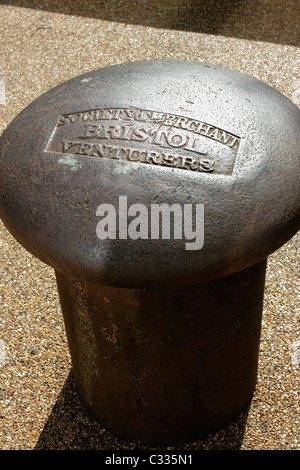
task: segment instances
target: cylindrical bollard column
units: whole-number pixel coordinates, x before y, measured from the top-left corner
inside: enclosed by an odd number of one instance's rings
[[[76,381],[80,397],[94,417],[113,432],[127,439],[158,445],[189,442],[219,429],[237,416],[251,399],[256,381],[265,273],[267,257],[292,237],[300,227],[299,141],[300,111],[287,98],[263,83],[243,74],[208,64],[177,61],[146,61],[103,68],[72,79],[47,92],[26,108],[5,130],[0,139],[0,217],[15,238],[31,253],[54,268]]]
[[[163,442],[184,442],[196,439],[227,424],[247,405],[255,389],[266,262],[262,262],[225,278],[183,288],[174,285],[161,289],[123,289],[76,281],[57,272],[58,286],[72,360],[75,378],[81,398],[95,418],[114,432],[129,439],[159,445]]]

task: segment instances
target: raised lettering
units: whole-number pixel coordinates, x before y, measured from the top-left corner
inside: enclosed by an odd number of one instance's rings
[[[166,137],[167,139],[167,143],[172,147],[182,147],[187,145],[189,140],[190,139],[186,136],[183,136],[179,134],[175,134],[171,135],[168,134]]]
[[[71,148],[74,148],[74,146],[77,146],[81,144],[77,142],[67,141],[63,141],[61,142],[62,146],[63,153],[67,153]]]
[[[197,161],[196,158],[184,156],[180,156],[179,158],[181,159],[181,165],[178,167],[183,168],[194,170],[197,170],[197,166],[196,165]]]
[[[133,135],[134,138],[139,141],[144,141],[146,140],[148,136],[148,132],[143,128],[138,128],[134,130]]]
[[[84,131],[83,135],[79,136],[79,138],[83,138],[85,139],[90,138],[94,138],[98,136],[98,133],[102,127],[99,123],[99,125],[85,125],[84,127]]]
[[[205,122],[183,116],[161,112],[130,107],[126,108],[103,108],[81,111],[64,115],[60,117],[46,147],[45,152],[55,152],[86,157],[96,157],[155,165],[159,167],[168,167],[195,172],[199,172],[230,175],[233,171],[240,140],[238,136]]]
[[[163,164],[165,165],[172,166],[176,166],[176,162],[177,162],[176,156],[168,154],[166,155],[164,155],[163,160]]]
[[[129,150],[129,152],[128,157],[127,155],[128,160],[133,161],[138,161],[140,157],[140,152],[136,150]]]
[[[199,170],[210,172],[213,172],[214,168],[214,160],[210,159],[200,159],[199,166]]]
[[[150,159],[154,164],[158,164],[162,162],[162,155],[156,152],[151,152],[147,154],[147,158],[144,161],[148,163],[150,163]]]

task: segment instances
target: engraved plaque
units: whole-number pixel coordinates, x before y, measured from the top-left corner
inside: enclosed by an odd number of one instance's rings
[[[196,172],[202,172],[218,174],[231,175],[233,170],[240,141],[240,137],[205,122],[195,120],[187,117],[129,107],[131,108],[108,108],[89,110],[61,116],[44,151],[50,152],[108,159],[132,161],[141,164],[151,164],[155,166],[174,168]]]

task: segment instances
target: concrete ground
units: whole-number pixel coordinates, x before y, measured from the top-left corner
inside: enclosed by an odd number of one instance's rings
[[[67,1],[1,0],[0,71],[0,132],[31,101],[54,86],[76,75],[111,64],[148,59],[183,59],[213,63],[244,72],[269,84],[300,106],[300,4],[298,0],[259,0],[249,2],[245,0],[203,0],[195,1],[147,0]],[[79,400],[73,380],[71,365],[53,270],[42,264],[23,249],[0,224],[0,450],[60,449],[91,449],[106,450],[139,449],[138,445],[117,438],[91,419]],[[205,439],[170,448],[178,450],[206,449],[263,450],[300,450],[300,370],[299,235],[295,237],[269,258],[266,283],[257,386],[252,400],[247,409],[230,425]]]

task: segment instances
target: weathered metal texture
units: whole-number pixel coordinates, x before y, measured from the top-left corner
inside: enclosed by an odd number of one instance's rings
[[[72,360],[74,374],[80,396],[94,418],[115,433],[130,440],[156,445],[190,442],[218,429],[227,424],[239,414],[250,400],[255,389],[266,262],[263,261],[247,269],[224,278],[190,287],[180,288],[173,285],[159,289],[122,289],[72,280],[57,271],[58,286]]]
[[[222,426],[245,406],[254,389],[262,303],[263,273],[266,258],[294,235],[300,227],[299,141],[300,111],[291,101],[262,82],[240,73],[209,64],[175,61],[148,61],[103,68],[75,78],[47,92],[26,108],[5,130],[0,139],[0,216],[11,233],[28,251],[55,269],[78,388],[82,398],[94,415],[114,431],[125,437],[155,443],[184,441]],[[97,206],[109,203],[118,208],[120,196],[126,196],[128,205],[138,203],[150,208],[151,203],[205,204],[204,246],[198,250],[186,251],[184,238],[174,240],[121,238],[101,240],[96,236]]]

